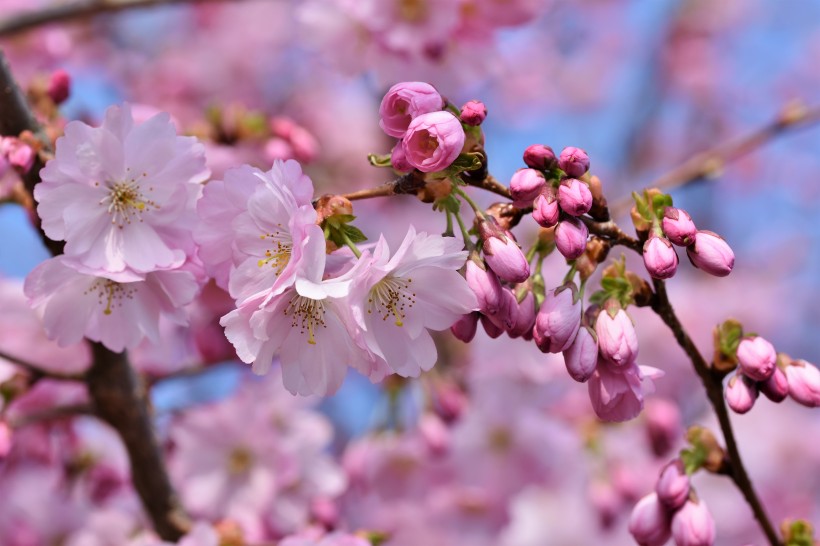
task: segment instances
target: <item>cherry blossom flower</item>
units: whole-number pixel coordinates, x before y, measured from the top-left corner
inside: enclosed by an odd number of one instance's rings
[[[78,121],[70,122],[65,129],[65,135],[57,141],[55,159],[49,161],[41,173],[42,181],[34,190],[44,231],[52,240],[66,240],[65,253],[68,258],[88,269],[103,274],[130,271],[139,273],[179,267],[194,250],[191,232],[195,222],[194,206],[208,173],[205,166],[204,147],[191,137],[178,137],[168,114],[158,114],[140,125],[133,122],[130,106],[108,108],[102,126],[94,128]]]

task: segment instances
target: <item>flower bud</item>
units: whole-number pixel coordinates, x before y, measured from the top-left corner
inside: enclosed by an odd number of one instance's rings
[[[430,452],[434,455],[441,455],[446,453],[449,449],[451,436],[450,430],[442,420],[437,415],[428,413],[419,418],[418,429],[421,437]]]
[[[482,249],[486,263],[501,279],[511,283],[518,283],[523,282],[529,278],[530,274],[529,264],[526,257],[510,234],[501,231],[496,225],[484,220],[479,225],[479,232],[483,242]]]
[[[514,328],[518,311],[518,303],[516,298],[511,289],[502,286],[500,298],[500,305],[497,313],[490,315],[486,315],[488,319],[503,331],[508,332]]]
[[[568,218],[559,222],[555,229],[555,241],[556,247],[563,256],[568,260],[578,259],[584,253],[588,236],[588,229],[584,223],[575,218]]]
[[[788,382],[789,388],[789,394],[794,400],[803,405],[810,407],[816,407],[820,406],[820,370],[812,364],[803,360],[796,360],[787,365],[784,369]]]
[[[461,121],[470,126],[479,126],[485,119],[487,115],[487,109],[483,102],[476,100],[471,100],[462,106],[460,115]]]
[[[487,315],[494,315],[499,312],[502,304],[502,288],[496,275],[492,270],[484,268],[471,258],[467,262],[465,268],[465,278],[469,286],[475,294],[478,301],[479,311]]]
[[[512,309],[513,326],[508,331],[509,336],[512,338],[524,337],[525,339],[531,338],[536,319],[536,305],[534,295],[528,290],[523,300],[519,303],[515,299]]]
[[[398,142],[393,148],[391,152],[391,165],[396,171],[405,173],[413,170],[413,167],[407,160],[402,143]]]
[[[628,527],[629,531],[640,546],[661,546],[669,540],[671,534],[669,513],[660,503],[656,494],[651,493],[640,500],[634,507],[630,516]]]
[[[736,373],[729,381],[725,390],[725,396],[728,406],[735,412],[739,414],[744,414],[751,410],[759,394],[755,383],[740,373]]]
[[[715,523],[708,509],[703,501],[695,501],[689,500],[675,513],[672,519],[672,535],[676,546],[713,546],[715,539]]]
[[[681,415],[677,405],[672,401],[662,398],[654,397],[647,401],[645,410],[646,422],[646,431],[652,451],[657,457],[662,457],[668,454],[683,439],[683,432]]]
[[[600,527],[605,530],[610,529],[616,522],[622,510],[623,499],[611,484],[600,481],[597,481],[590,484],[588,493],[590,502],[592,506],[597,513]]]
[[[661,471],[655,488],[659,501],[671,511],[675,510],[682,506],[687,500],[689,496],[690,486],[689,478],[685,471],[683,463],[680,459],[675,459],[664,467]]]
[[[759,384],[760,391],[768,398],[772,401],[778,403],[784,400],[789,395],[789,384],[785,373],[779,367],[775,367],[774,371],[768,380]]]
[[[533,206],[533,211],[532,215],[534,220],[541,226],[545,228],[550,228],[554,226],[558,223],[560,211],[556,191],[549,185],[543,192],[536,197]]]
[[[552,148],[548,146],[539,144],[535,144],[528,147],[524,152],[523,159],[526,165],[532,168],[542,170],[549,170],[555,167],[557,163],[557,158]]]
[[[504,333],[504,329],[496,325],[490,318],[485,315],[481,315],[480,320],[483,327],[488,336],[493,339],[497,338]]]
[[[57,106],[67,100],[70,94],[71,79],[69,74],[65,70],[59,69],[51,74],[47,87],[46,93]]]
[[[757,381],[765,381],[771,377],[776,367],[777,355],[775,349],[771,343],[759,336],[746,337],[741,340],[738,346],[736,354],[740,367],[744,374],[750,378]]]
[[[652,278],[662,279],[667,279],[672,277],[675,273],[679,263],[677,254],[669,241],[665,237],[652,236],[644,243],[643,252],[644,265]]]
[[[598,355],[598,347],[596,335],[592,329],[587,326],[582,326],[578,331],[574,341],[563,353],[566,368],[569,374],[574,380],[582,383],[587,381],[595,371]]]
[[[582,308],[580,299],[576,299],[577,289],[574,283],[569,283],[548,292],[538,312],[533,330],[533,336],[536,343],[542,352],[558,353],[568,349],[575,339],[580,326]]]
[[[626,312],[618,306],[608,302],[607,306],[598,316],[595,326],[601,356],[606,360],[616,366],[624,366],[632,363],[636,360],[639,350],[637,337],[632,320]]]
[[[534,169],[519,169],[512,177],[510,183],[510,192],[515,206],[519,208],[525,208],[531,205],[545,187],[546,182],[544,176],[541,172]]]
[[[479,316],[479,312],[474,312],[461,316],[451,327],[451,331],[456,338],[468,344],[474,337],[476,333]]]
[[[568,177],[575,178],[581,177],[588,171],[590,164],[589,158],[586,152],[580,148],[572,147],[565,147],[561,153],[558,162],[559,168],[565,172]]]
[[[693,243],[687,249],[688,256],[692,264],[696,267],[712,275],[719,277],[723,277],[730,274],[734,265],[734,254],[730,247],[721,237],[714,233],[709,231],[698,231],[693,238]]]
[[[7,160],[10,165],[20,172],[25,173],[29,171],[33,165],[36,155],[33,149],[22,140],[15,137],[0,137],[0,152]]]
[[[583,182],[574,178],[562,180],[558,190],[558,199],[561,209],[568,214],[575,216],[580,216],[589,212],[592,205],[592,195],[588,186]]]
[[[382,100],[379,111],[380,119],[380,126],[388,135],[398,138],[403,137],[413,119],[422,114],[439,111],[444,107],[444,102],[441,96],[430,84],[422,82],[401,82],[391,87]]]
[[[461,123],[452,113],[445,111],[436,111],[420,115],[412,120],[409,125],[402,141],[403,149],[408,163],[422,172],[435,172],[442,171],[453,163],[462,150],[466,137]]]
[[[672,207],[666,207],[662,221],[662,229],[667,238],[674,244],[680,246],[688,246],[694,242],[694,237],[697,232],[695,225],[690,216],[685,210],[679,209]]]

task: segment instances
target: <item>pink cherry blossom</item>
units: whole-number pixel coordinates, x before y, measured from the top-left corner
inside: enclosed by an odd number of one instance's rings
[[[156,341],[159,336],[159,322],[161,318],[183,325],[189,322],[182,307],[191,302],[199,289],[202,279],[193,262],[182,269],[147,273],[144,278],[123,275],[110,277],[98,276],[76,269],[66,257],[60,256],[45,261],[35,268],[26,279],[24,290],[32,306],[43,312],[43,325],[49,338],[64,346],[79,342],[84,337],[100,342],[110,349],[117,352],[134,347],[145,337]]]
[[[406,159],[415,168],[423,172],[434,172],[441,171],[450,166],[461,152],[465,142],[465,134],[460,121],[452,113],[445,111],[438,111],[420,115],[412,120],[403,138],[402,143]]]
[[[65,256],[93,272],[115,274],[130,271],[140,273],[177,267],[194,251],[191,233],[195,220],[194,207],[208,173],[205,167],[204,147],[191,137],[178,137],[168,114],[158,114],[142,124],[134,124],[130,108],[126,106],[108,108],[102,127],[93,128],[78,121],[67,124],[64,136],[57,140],[55,159],[49,161],[41,174],[42,181],[34,191],[44,231],[52,240],[66,240]]]
[[[422,370],[428,370],[435,364],[437,357],[436,349],[428,330],[440,331],[449,328],[463,315],[478,309],[478,302],[468,283],[457,271],[464,265],[467,255],[459,239],[417,232],[411,225],[403,242],[391,257],[385,238],[380,238],[374,249],[370,263],[357,278],[351,290],[351,300],[353,311],[368,349],[390,369],[402,376],[417,377]]]
[[[399,138],[403,137],[413,119],[422,114],[441,110],[444,106],[444,101],[441,96],[432,85],[424,82],[402,82],[394,85],[390,88],[383,98],[379,109],[380,125],[387,135]]]
[[[648,367],[640,367],[633,363],[624,367],[615,367],[603,359],[599,359],[597,369],[588,381],[588,389],[593,408],[597,416],[604,421],[619,422],[632,419],[638,415],[643,408],[645,390],[641,379],[652,379],[662,376],[664,372]]]

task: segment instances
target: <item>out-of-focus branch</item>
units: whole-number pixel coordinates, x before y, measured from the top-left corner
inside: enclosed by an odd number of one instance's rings
[[[668,190],[713,177],[719,174],[726,164],[750,153],[763,146],[785,132],[814,125],[820,123],[820,106],[808,108],[801,104],[789,104],[775,120],[740,139],[723,144],[695,155],[679,166],[649,183],[646,187],[656,187],[663,190]],[[624,198],[611,207],[614,215],[619,216],[628,212],[632,205],[632,198]]]
[[[729,475],[750,506],[771,546],[780,546],[781,542],[753,486],[750,478],[743,464],[724,400],[722,382],[724,375],[710,367],[680,322],[668,298],[664,281],[654,279],[655,296],[651,307],[672,331],[678,343],[690,359],[706,390],[707,396],[717,416],[726,445],[729,461]]]
[[[27,10],[0,20],[0,37],[7,36],[27,31],[43,25],[74,20],[106,13],[111,13],[131,9],[145,8],[184,3],[200,3],[226,1],[231,0],[77,0],[73,2],[55,4],[36,10]]]
[[[130,459],[132,482],[157,532],[163,540],[177,541],[189,528],[190,522],[181,508],[171,485],[151,422],[144,390],[139,387],[125,353],[114,353],[98,343],[92,343],[93,362],[85,376],[95,413],[115,429],[123,441]],[[10,71],[8,64],[0,53],[0,134],[7,136],[17,136],[26,129],[37,135],[42,133]],[[27,190],[31,192],[39,179],[39,174],[42,163],[38,161],[27,176],[25,181]],[[49,244],[49,239],[41,232],[41,236],[51,252],[55,255],[61,253],[62,245]]]
[[[43,377],[51,379],[71,381],[81,381],[85,378],[84,374],[63,374],[42,368],[42,367],[10,354],[0,351],[0,359],[6,360],[30,373],[35,377]]]
[[[92,406],[85,404],[75,404],[77,405],[60,406],[43,410],[20,417],[8,420],[8,424],[13,428],[22,428],[37,423],[56,420],[81,415],[89,415],[93,414]]]

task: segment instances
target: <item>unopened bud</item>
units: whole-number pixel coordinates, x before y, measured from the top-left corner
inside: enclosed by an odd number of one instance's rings
[[[750,336],[741,340],[738,346],[736,355],[741,369],[746,376],[756,381],[765,381],[771,377],[775,370],[777,359],[777,354],[772,344],[760,336]]]
[[[462,105],[460,116],[461,121],[467,125],[472,126],[479,126],[485,119],[487,115],[487,109],[483,102],[476,100],[472,100]]]
[[[476,333],[479,316],[479,312],[474,312],[461,316],[451,327],[451,331],[456,338],[468,344],[474,337]]]
[[[580,326],[582,309],[580,299],[576,298],[577,288],[573,283],[569,283],[548,292],[538,312],[533,331],[534,340],[542,352],[558,353],[568,349],[575,339]]]
[[[576,218],[567,218],[558,223],[555,229],[555,241],[556,247],[563,256],[568,260],[576,259],[584,253],[588,236],[588,229],[582,221]]]
[[[520,304],[516,301],[512,312],[513,323],[512,327],[507,331],[511,338],[523,337],[526,339],[531,337],[536,318],[536,305],[534,296],[531,290],[527,292]]]
[[[398,142],[393,148],[391,152],[391,165],[396,171],[405,173],[413,170],[413,166],[407,161],[402,143]]]
[[[775,367],[774,371],[768,380],[759,384],[760,391],[769,399],[774,402],[778,403],[784,400],[789,395],[789,384],[785,373],[779,367]]]
[[[565,172],[568,177],[578,178],[584,175],[588,170],[590,165],[590,161],[586,152],[580,148],[572,147],[567,147],[562,150],[558,162],[559,168]]]
[[[480,320],[483,327],[488,336],[493,339],[497,338],[504,333],[504,329],[494,324],[490,318],[485,315],[481,315]]]
[[[479,230],[483,243],[482,248],[486,263],[501,279],[511,283],[520,283],[528,279],[530,275],[530,267],[525,255],[510,234],[500,230],[494,222],[483,220],[479,225]]]
[[[467,261],[465,268],[465,278],[469,286],[476,296],[478,303],[479,310],[483,313],[490,316],[497,314],[502,306],[502,288],[497,276],[493,271],[485,267],[475,259],[471,259]]]
[[[644,243],[643,252],[643,257],[645,266],[651,277],[658,279],[668,279],[675,275],[679,262],[678,257],[671,243],[664,237],[652,236]]]
[[[587,381],[595,371],[598,355],[598,348],[597,337],[593,330],[587,326],[582,326],[578,331],[574,341],[563,353],[565,363],[568,373],[574,380],[582,383]]]
[[[519,208],[525,208],[531,206],[533,202],[539,195],[545,187],[546,183],[544,176],[540,171],[533,169],[519,169],[512,177],[510,183],[510,192],[515,206]]]
[[[534,220],[541,226],[545,228],[550,228],[554,226],[558,223],[560,212],[557,193],[553,187],[549,186],[537,196],[533,204],[533,211],[532,215]]]
[[[670,517],[667,509],[660,503],[656,494],[652,493],[640,499],[633,509],[629,519],[628,529],[640,546],[661,546],[669,540],[671,534]]]
[[[659,501],[670,510],[675,510],[682,506],[687,500],[689,496],[690,486],[689,478],[685,471],[683,463],[680,459],[675,459],[664,467],[661,471],[655,488]]]
[[[46,93],[57,106],[67,100],[70,94],[71,80],[70,76],[65,70],[59,69],[51,74],[47,87]]]
[[[715,541],[715,523],[706,505],[702,500],[698,501],[689,500],[675,513],[672,519],[672,533],[676,546],[712,546]]]
[[[697,229],[689,214],[684,210],[671,207],[666,207],[662,221],[662,229],[667,238],[674,244],[680,246],[687,246],[693,243]]]
[[[694,237],[694,242],[687,249],[687,253],[690,260],[694,266],[712,275],[719,277],[723,277],[729,275],[733,269],[735,257],[733,251],[729,246],[721,237],[714,233],[709,231],[698,231]]]
[[[644,413],[646,418],[646,430],[653,453],[659,457],[665,456],[682,441],[683,437],[682,421],[680,411],[675,403],[666,399],[655,397],[647,400]]]
[[[639,350],[637,337],[632,320],[626,312],[610,300],[603,311],[598,316],[595,325],[599,348],[602,357],[609,362],[616,366],[627,366],[636,360]]]
[[[728,406],[735,412],[739,414],[744,414],[751,410],[759,394],[756,386],[754,382],[742,374],[738,373],[731,377],[725,390],[725,396]]]
[[[581,216],[589,211],[592,205],[592,195],[587,185],[583,182],[574,178],[562,180],[558,190],[558,199],[561,209],[568,214],[575,216]]]
[[[796,360],[790,362],[784,369],[788,381],[789,389],[789,394],[794,400],[803,405],[810,407],[816,407],[820,406],[820,370],[812,364],[803,360]]]
[[[539,144],[535,144],[528,147],[524,152],[523,159],[526,165],[532,168],[542,170],[549,170],[554,168],[557,163],[557,158],[552,148],[548,146]]]

